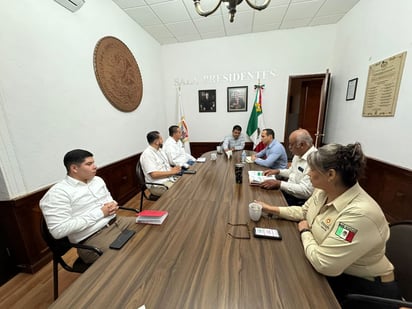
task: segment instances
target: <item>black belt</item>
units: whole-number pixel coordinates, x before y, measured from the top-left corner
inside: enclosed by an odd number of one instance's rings
[[[113,218],[105,225],[97,231],[92,234],[86,238],[81,241],[80,240],[80,244],[84,243],[85,242],[89,239],[95,235],[99,233],[104,229],[112,225],[116,222],[117,218],[117,216],[116,216]]]

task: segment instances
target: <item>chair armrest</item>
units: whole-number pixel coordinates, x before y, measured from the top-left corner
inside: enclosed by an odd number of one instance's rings
[[[153,185],[165,187],[167,190],[168,188],[166,185],[158,183],[146,182],[145,181],[146,186],[148,184]]]
[[[81,244],[77,243],[78,244],[74,243],[71,243],[72,246],[76,248],[84,249],[93,251],[100,256],[104,253],[99,248],[88,245]]]
[[[366,302],[374,304],[374,303],[379,304],[385,304],[404,307],[412,308],[412,302],[407,301],[380,297],[367,295],[359,294],[350,294],[346,295],[344,303],[349,303],[353,301],[359,301]]]
[[[140,212],[138,209],[125,207],[123,206],[119,206],[119,209],[130,211],[132,211],[138,213]]]

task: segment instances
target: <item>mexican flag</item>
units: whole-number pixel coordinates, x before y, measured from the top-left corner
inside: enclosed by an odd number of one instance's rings
[[[261,131],[265,128],[263,116],[262,105],[262,91],[265,85],[255,85],[256,94],[255,99],[254,105],[249,119],[247,129],[247,134],[254,143],[254,150],[258,152],[266,147],[261,141],[260,138]]]

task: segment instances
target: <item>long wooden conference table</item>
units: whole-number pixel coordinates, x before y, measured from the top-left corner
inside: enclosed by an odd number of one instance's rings
[[[229,161],[225,155],[218,155],[216,161],[210,161],[210,153],[206,153],[206,163],[197,163],[191,168],[198,172],[193,175],[184,174],[154,205],[153,209],[168,210],[169,216],[162,225],[138,225],[134,227],[137,232],[121,250],[108,250],[53,303],[50,308],[138,308],[143,305],[148,309],[179,308],[246,308],[340,308],[325,278],[314,270],[304,255],[296,223],[262,216],[259,222],[249,221],[248,204],[256,198],[277,205],[287,205],[280,191],[265,190],[249,185],[247,171],[263,169],[254,164],[245,164],[242,184],[235,183],[234,164],[240,160],[237,152]],[[252,232],[254,226],[277,228],[283,236],[282,241],[254,238]],[[249,223],[250,239],[236,238],[248,236],[247,226],[232,226],[228,223],[235,224]]]

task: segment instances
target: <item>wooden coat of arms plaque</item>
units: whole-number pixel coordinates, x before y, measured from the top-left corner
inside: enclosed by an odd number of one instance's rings
[[[94,68],[96,77],[99,85],[104,95],[112,105],[121,111],[126,112],[130,112],[136,109],[140,104],[143,92],[143,85],[139,67],[132,53],[124,43],[115,37],[108,36],[99,40],[94,51]]]

